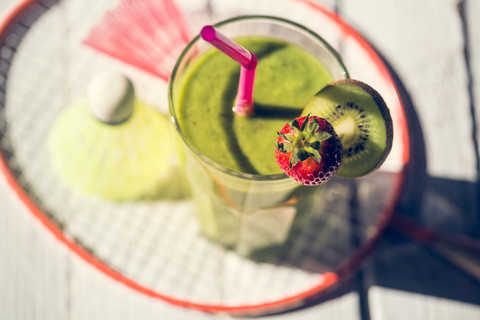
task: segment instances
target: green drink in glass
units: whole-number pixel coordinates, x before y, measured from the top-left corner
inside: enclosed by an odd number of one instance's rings
[[[204,41],[198,36],[185,49],[178,60],[171,78],[169,90],[170,113],[177,130],[186,148],[186,169],[195,202],[200,230],[205,237],[247,256],[283,244],[291,231],[294,220],[300,211],[308,211],[311,204],[310,197],[318,187],[303,187],[284,174],[275,162],[274,148],[277,132],[290,120],[299,116],[308,100],[327,83],[348,77],[347,71],[336,52],[320,37],[304,27],[284,19],[265,16],[247,16],[231,19],[218,24],[214,27],[256,55],[258,62],[256,69],[253,99],[254,114],[241,116],[233,111],[241,66],[224,54]]]

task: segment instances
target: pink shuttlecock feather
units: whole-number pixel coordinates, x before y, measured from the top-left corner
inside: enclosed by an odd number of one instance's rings
[[[83,43],[92,48],[107,55],[150,73],[168,81],[178,56],[191,39],[191,33],[189,29],[187,20],[183,13],[175,4],[173,0],[124,0],[116,7],[105,14],[99,23],[92,28]]]

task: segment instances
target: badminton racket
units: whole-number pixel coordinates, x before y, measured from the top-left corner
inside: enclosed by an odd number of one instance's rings
[[[0,169],[8,184],[39,221],[72,251],[110,278],[146,295],[186,308],[192,308],[212,313],[225,312],[235,315],[256,315],[288,310],[305,304],[350,278],[369,254],[392,216],[405,182],[405,169],[409,162],[409,138],[404,110],[393,80],[381,58],[366,40],[336,14],[309,1],[285,1],[281,7],[274,1],[246,1],[224,5],[187,6],[185,1],[123,1],[24,0],[3,19],[0,30]],[[170,32],[178,27],[178,16],[183,20],[181,43],[193,37],[192,31],[226,18],[244,14],[268,14],[299,21],[310,21],[308,27],[322,36],[340,52],[352,76],[371,84],[381,93],[391,109],[395,133],[394,148],[382,169],[364,178],[353,180],[334,179],[326,185],[318,202],[317,212],[306,214],[297,222],[299,231],[292,235],[283,253],[260,261],[241,257],[200,237],[194,217],[195,209],[190,201],[132,201],[121,203],[79,195],[63,185],[55,174],[49,159],[46,143],[50,130],[63,109],[84,95],[85,86],[96,70],[106,67],[126,73],[138,87],[139,98],[152,103],[159,112],[166,112],[166,78],[170,71],[171,61],[150,60],[149,53],[160,48],[147,48],[145,43],[130,46],[126,57],[119,54],[119,44],[114,41],[106,42],[112,51],[96,46],[92,32],[103,30],[101,36],[113,31],[105,26],[128,12],[128,8],[143,2],[143,8],[129,11],[142,16],[131,16],[130,33],[124,41],[148,41],[152,31],[146,27],[165,28]],[[159,7],[173,14],[163,18],[164,27],[158,24]],[[142,65],[137,59],[141,48]],[[159,64],[152,69],[152,61]]]

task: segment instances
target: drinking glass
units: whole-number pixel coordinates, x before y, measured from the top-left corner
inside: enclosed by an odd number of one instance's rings
[[[231,170],[213,161],[197,149],[185,134],[178,120],[179,104],[179,96],[182,82],[188,69],[196,59],[213,47],[197,36],[186,47],[177,61],[170,80],[169,89],[169,103],[171,118],[182,143],[185,147],[185,170],[190,183],[200,230],[205,237],[222,245],[244,256],[252,256],[256,254],[270,251],[275,248],[280,248],[292,230],[292,226],[301,213],[309,210],[314,204],[312,196],[318,188],[301,186],[285,174],[264,175],[244,173]],[[301,25],[281,18],[266,16],[243,16],[227,20],[214,25],[216,29],[231,39],[248,36],[265,36],[282,40],[292,43],[309,52],[325,66],[334,81],[349,77],[346,69],[339,56],[331,46],[318,35]]]

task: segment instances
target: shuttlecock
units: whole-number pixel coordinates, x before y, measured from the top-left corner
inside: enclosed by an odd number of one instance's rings
[[[48,148],[53,169],[66,186],[82,193],[96,195],[108,200],[121,201],[158,198],[158,197],[177,198],[183,195],[183,186],[178,157],[171,126],[166,116],[146,105],[137,99],[131,81],[122,75],[114,73],[106,73],[97,76],[90,84],[86,98],[65,108],[56,120],[49,135]]]
[[[182,50],[191,39],[188,23],[182,12],[175,4],[173,0],[124,0],[116,7],[106,12],[98,24],[92,28],[83,43],[103,53],[155,75],[163,79],[168,80],[177,59]]]

